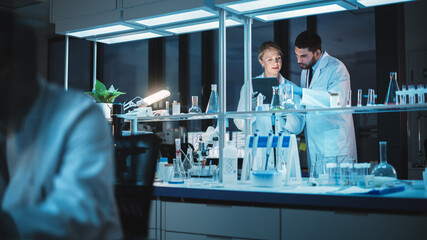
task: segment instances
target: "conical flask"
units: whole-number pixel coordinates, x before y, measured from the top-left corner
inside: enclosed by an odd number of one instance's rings
[[[180,167],[181,160],[176,158],[174,159],[173,160],[173,171],[172,176],[168,183],[173,184],[179,184],[184,183],[184,179],[182,171]]]
[[[397,177],[396,171],[393,166],[387,163],[387,142],[383,141],[381,141],[380,143],[379,141],[380,151],[380,163],[375,166],[372,170],[372,174],[376,177],[375,182],[378,182],[379,184],[376,183],[375,185],[382,185],[382,183],[390,182],[395,180]]]
[[[273,91],[272,98],[270,108],[272,110],[280,110],[283,108],[281,108],[279,92],[279,88],[278,86],[274,86],[272,87]]]
[[[293,86],[289,84],[285,86],[285,94],[284,99],[282,102],[282,108],[285,109],[297,109],[297,107],[294,99],[293,98]]]
[[[219,111],[218,95],[217,92],[217,86],[216,84],[212,84],[211,87],[211,92],[209,100],[206,111],[206,113],[214,113]]]
[[[388,105],[392,105],[396,104],[397,100],[396,95],[396,91],[398,91],[400,90],[397,82],[397,72],[390,72],[390,80],[387,95],[385,100],[385,104]]]

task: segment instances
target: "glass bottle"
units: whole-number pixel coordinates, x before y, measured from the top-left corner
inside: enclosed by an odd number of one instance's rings
[[[385,104],[393,105],[397,103],[396,95],[396,91],[398,91],[400,90],[397,82],[397,72],[390,72],[390,80],[387,95],[385,100]]]
[[[297,109],[297,107],[295,101],[293,97],[293,86],[289,84],[286,84],[284,90],[285,90],[284,99],[282,103],[282,108],[285,109]]]
[[[396,171],[393,166],[387,163],[387,142],[383,141],[381,141],[380,143],[379,141],[380,151],[380,163],[375,166],[372,171],[372,173],[375,177],[375,182],[384,183],[392,181],[394,181],[397,177]],[[375,184],[378,185],[383,185],[381,184]]]
[[[188,113],[193,114],[197,114],[201,113],[201,110],[198,105],[198,96],[192,96],[192,105],[190,109],[189,108]]]
[[[206,113],[214,113],[219,111],[219,106],[217,90],[217,84],[212,84],[211,87],[211,91],[209,101],[207,106]]]
[[[270,110],[281,110],[282,108],[280,103],[279,88],[278,86],[274,86],[272,87],[273,91],[271,103]]]

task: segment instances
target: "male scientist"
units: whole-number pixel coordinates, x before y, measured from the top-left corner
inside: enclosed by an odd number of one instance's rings
[[[0,88],[3,92],[0,96],[0,101],[3,105],[0,116],[0,239],[122,239],[122,234],[114,194],[114,170],[113,141],[106,122],[99,108],[80,92],[68,91],[37,78],[36,55],[36,39],[30,28],[23,26],[8,12],[0,11]]]
[[[301,97],[301,105],[305,105],[308,108],[323,108],[330,107],[330,94],[337,93],[341,96],[340,104],[343,106],[345,97],[347,93],[351,88],[350,83],[350,76],[344,64],[338,59],[331,56],[325,51],[322,52],[321,43],[321,39],[316,33],[305,31],[298,35],[295,41],[295,52],[298,63],[302,69],[301,76],[301,88],[294,88],[294,93]],[[308,166],[311,167],[317,157],[319,161],[327,158],[337,160],[338,163],[352,160],[356,160],[357,156],[355,134],[352,114],[326,114],[322,115],[312,114],[306,114],[305,129],[306,140],[308,147]]]

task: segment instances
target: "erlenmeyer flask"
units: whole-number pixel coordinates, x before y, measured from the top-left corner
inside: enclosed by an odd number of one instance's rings
[[[390,72],[390,80],[387,95],[385,100],[385,104],[393,105],[396,104],[397,101],[396,96],[396,91],[398,91],[400,90],[397,82],[397,72]]]
[[[285,94],[284,99],[282,103],[282,108],[285,109],[297,109],[295,101],[293,98],[293,86],[289,84],[285,85]]]
[[[209,101],[207,106],[206,113],[214,113],[219,111],[218,95],[217,92],[217,86],[216,84],[212,84],[211,87],[211,91]]]
[[[397,177],[396,171],[393,166],[387,163],[387,142],[383,141],[381,141],[380,143],[379,141],[380,151],[380,163],[375,166],[372,171],[372,173],[375,177],[375,185],[382,185],[382,183],[390,182],[395,180]]]
[[[274,86],[272,87],[273,91],[271,103],[270,109],[273,110],[279,110],[283,109],[281,108],[279,92],[279,88],[278,86]]]
[[[182,170],[181,170],[180,166],[181,162],[181,160],[176,158],[174,159],[173,160],[173,171],[172,176],[168,183],[173,184],[179,184],[184,183]]]
[[[198,105],[198,96],[192,96],[192,106],[189,110],[188,112],[191,114],[196,114],[201,113],[201,110]]]

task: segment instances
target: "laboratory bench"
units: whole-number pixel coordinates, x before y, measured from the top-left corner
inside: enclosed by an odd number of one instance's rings
[[[313,187],[306,184],[295,186],[283,186],[275,188],[254,187],[248,184],[240,184],[227,186],[204,184],[197,185],[181,184],[155,183],[149,225],[149,237],[153,239],[211,239],[306,239],[310,238],[319,239],[427,239],[427,194],[421,181],[411,181],[404,184],[404,191],[381,194],[351,193],[353,189],[349,187],[344,188],[321,186]]]

